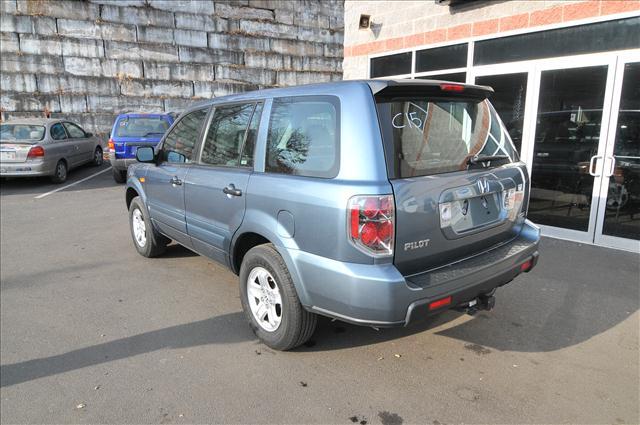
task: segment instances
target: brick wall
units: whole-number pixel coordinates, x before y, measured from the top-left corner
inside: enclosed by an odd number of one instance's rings
[[[450,41],[461,40],[527,28],[535,28],[555,24],[627,12],[640,11],[640,0],[557,0],[551,1],[539,0],[479,1],[472,5],[452,8],[437,4],[433,1],[405,1],[401,2],[381,1],[362,1],[346,0],[345,5],[345,26],[344,79],[367,78],[368,62],[368,55],[405,48],[434,45]],[[358,21],[360,14],[371,15],[372,26],[371,30],[358,30]]]
[[[179,111],[195,100],[268,87],[336,80],[342,79],[343,0],[318,1],[256,0],[221,1],[207,0],[0,0],[0,105],[4,119],[28,116],[42,116],[45,110],[56,116],[64,116],[78,121],[89,131],[103,135],[109,132],[115,115],[124,111]]]

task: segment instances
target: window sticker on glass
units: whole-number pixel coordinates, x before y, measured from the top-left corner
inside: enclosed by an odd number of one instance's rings
[[[427,111],[414,103],[408,101],[407,106],[407,111],[398,113],[392,117],[392,124],[394,128],[404,128],[406,127],[418,129],[421,133],[424,132],[424,127],[428,113]]]

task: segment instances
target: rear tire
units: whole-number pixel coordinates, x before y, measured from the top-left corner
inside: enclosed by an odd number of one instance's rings
[[[121,184],[126,182],[127,175],[127,171],[125,170],[118,170],[114,168],[113,169],[113,177],[116,183]]]
[[[63,160],[59,160],[55,168],[54,173],[51,177],[51,182],[58,184],[65,182],[67,178],[68,170],[67,163]]]
[[[155,257],[165,252],[169,240],[155,231],[152,226],[150,218],[146,209],[140,197],[136,196],[131,201],[129,209],[129,219],[132,238],[136,249],[140,255],[149,258]]]
[[[92,163],[95,166],[101,166],[103,163],[103,151],[101,147],[102,146],[97,146],[94,151],[94,155]]]
[[[252,330],[259,339],[271,348],[284,351],[300,346],[309,340],[315,330],[318,316],[305,310],[300,302],[293,282],[284,261],[272,244],[263,244],[255,247],[248,251],[243,260],[240,271],[240,291],[242,307],[247,320]],[[269,318],[269,311],[274,317]]]

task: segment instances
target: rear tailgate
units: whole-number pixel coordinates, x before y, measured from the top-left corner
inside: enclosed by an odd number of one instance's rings
[[[528,196],[528,172],[518,158],[507,132],[486,97],[490,92],[478,87],[456,86],[453,93],[438,86],[440,85],[388,87],[375,95],[383,137],[389,177],[393,188],[396,205],[396,232],[394,262],[401,274],[410,275],[455,262],[490,249],[516,237],[523,221],[526,208],[524,201]]]
[[[114,140],[114,146],[116,158],[120,159],[124,159],[135,158],[136,152],[138,147],[145,146],[150,146],[155,147],[159,142],[161,138],[119,138]]]

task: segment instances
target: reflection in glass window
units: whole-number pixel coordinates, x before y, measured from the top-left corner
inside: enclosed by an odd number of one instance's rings
[[[447,81],[465,83],[466,81],[466,73],[461,72],[459,73],[452,73],[440,74],[425,76],[416,77],[416,79],[435,80]]]
[[[256,107],[252,116],[250,125],[247,134],[241,158],[240,165],[245,166],[252,167],[254,160],[254,151],[258,133],[258,130],[262,113],[263,105],[262,103],[258,103]]]
[[[412,52],[405,52],[407,53],[402,53],[374,58],[370,59],[370,78],[407,74],[411,73],[411,64]]]
[[[421,50],[416,51],[416,72],[422,72],[466,67],[467,63],[467,57],[468,43]]]
[[[169,127],[169,122],[161,117],[123,117],[117,122],[115,136],[118,137],[161,137]]]
[[[338,152],[338,120],[337,99],[327,96],[274,99],[272,109],[267,144],[266,172],[271,172],[314,177],[332,178],[336,176],[339,167]]]
[[[522,133],[523,129],[527,82],[527,73],[517,73],[513,74],[477,77],[475,83],[492,87],[495,91],[491,96],[491,102],[500,116],[518,152],[521,153]]]
[[[86,136],[84,131],[76,125],[71,123],[65,122],[63,124],[68,133],[70,138],[85,138]]]
[[[193,157],[193,150],[199,138],[202,125],[208,111],[207,109],[200,109],[183,116],[166,137],[162,147],[162,160],[171,163],[187,163],[192,161]]]
[[[55,124],[51,127],[50,132],[52,139],[57,140],[62,140],[67,138],[67,136],[62,124],[58,123],[56,124]]]
[[[431,101],[423,97],[402,101],[380,102],[378,110],[384,133],[384,141],[393,145],[391,158],[395,162],[391,168],[393,178],[405,178],[466,170],[470,165],[470,158],[491,156],[495,158],[484,165],[495,166],[519,160],[510,139],[495,111],[487,100],[469,101]]]
[[[45,130],[45,126],[22,124],[0,124],[0,143],[5,142],[12,142],[19,139],[20,141],[34,143],[44,138]]]
[[[588,231],[594,179],[589,173],[589,163],[592,156],[596,154],[599,142],[607,72],[607,66],[599,66],[571,69],[543,71],[541,75],[539,101],[532,168],[531,194],[528,215],[535,223],[584,231]]]
[[[242,147],[245,139],[246,131],[254,109],[255,103],[216,107],[208,131],[203,148],[201,159],[203,163],[214,165],[229,166],[238,166]]]
[[[639,240],[640,236],[640,62],[625,64],[614,150],[615,162],[613,168],[613,175],[609,181],[603,230],[603,234],[608,235]]]

